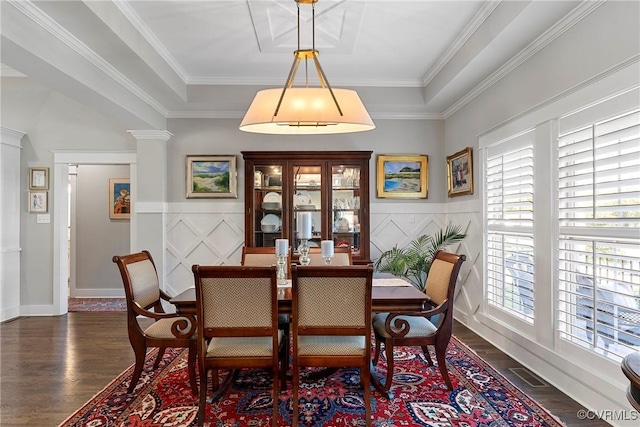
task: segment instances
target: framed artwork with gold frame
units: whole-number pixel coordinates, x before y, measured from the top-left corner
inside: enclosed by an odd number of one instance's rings
[[[29,170],[29,190],[49,190],[49,167],[30,167]]]
[[[469,147],[447,157],[448,192],[448,196],[451,197],[462,195],[468,195],[473,194],[473,179],[472,156],[472,149]]]
[[[401,154],[397,155],[377,155],[377,198],[393,198],[416,199],[428,197],[428,155],[410,155]]]
[[[126,220],[130,219],[131,207],[131,193],[130,180],[127,178],[111,178],[109,181],[109,219],[122,219]]]
[[[186,198],[237,198],[237,175],[236,156],[232,155],[188,155],[186,158]]]

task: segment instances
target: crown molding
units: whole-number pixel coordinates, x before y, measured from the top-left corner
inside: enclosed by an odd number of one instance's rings
[[[31,1],[25,0],[5,0],[11,5],[30,19],[36,24],[51,34],[83,58],[87,60],[108,77],[120,85],[147,104],[159,113],[166,117],[167,112],[165,108],[147,93],[121,73],[85,44],[74,36],[36,6]]]
[[[28,77],[28,76],[4,64],[0,64],[0,76],[3,77]]]
[[[142,20],[140,17],[130,5],[128,0],[121,0],[113,2],[123,15],[163,59],[169,66],[180,78],[186,85],[189,80],[189,77],[186,71],[182,68],[178,62]]]
[[[470,38],[480,27],[484,22],[498,6],[503,0],[495,0],[484,3],[480,11],[475,15],[471,21],[434,65],[427,73],[422,80],[422,86],[426,87],[431,81],[446,65],[465,44]]]
[[[165,130],[127,130],[127,132],[131,134],[136,140],[156,140],[167,141],[174,135],[170,132]]]
[[[16,130],[2,126],[0,126],[0,142],[4,145],[9,145],[17,148],[21,148],[21,140],[26,133]]]
[[[285,75],[283,74],[282,78],[228,77],[219,77],[199,76],[189,77],[187,81],[187,85],[228,85],[249,86],[282,87]],[[333,79],[329,78],[332,87],[414,87],[423,88],[423,81],[419,79],[383,79],[379,80],[365,79],[352,80],[346,79]]]
[[[244,111],[215,111],[200,110],[196,111],[169,111],[167,118],[170,119],[242,119],[246,112]],[[409,113],[383,112],[373,113],[369,111],[371,118],[380,120],[384,119],[397,120],[443,120],[445,116],[441,113]]]
[[[479,84],[465,95],[444,111],[444,117],[448,118],[499,81],[568,30],[606,2],[606,0],[600,0],[596,1],[584,1],[544,33],[537,38],[524,49]]]

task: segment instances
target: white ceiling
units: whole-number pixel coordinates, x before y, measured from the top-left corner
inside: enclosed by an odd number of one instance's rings
[[[62,93],[119,117],[133,115],[147,124],[157,125],[158,119],[177,117],[241,117],[258,89],[283,85],[291,66],[297,43],[295,0],[123,1],[44,1],[2,0],[2,63]],[[447,117],[586,14],[599,3],[591,1],[375,0],[319,0],[315,7],[315,47],[320,51],[320,62],[332,86],[356,88],[373,118],[440,118]],[[301,5],[301,48],[311,48],[311,5]],[[306,70],[301,67],[297,75],[303,79]],[[310,63],[309,74],[316,73]]]

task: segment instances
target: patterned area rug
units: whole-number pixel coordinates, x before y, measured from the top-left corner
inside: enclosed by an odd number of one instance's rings
[[[122,312],[126,311],[126,298],[69,298],[68,303],[68,312]]]
[[[395,396],[390,402],[373,390],[372,411],[374,415],[373,427],[404,426],[562,426],[556,418],[516,387],[462,343],[454,338],[450,344],[447,358],[454,389],[449,392],[443,382],[437,366],[428,367],[421,352],[408,348],[398,348],[396,353],[397,369],[392,388]],[[151,427],[196,425],[197,397],[191,394],[186,367],[186,350],[176,349],[167,351],[158,370],[150,369],[156,354],[155,348],[147,355],[147,364],[134,394],[127,395],[126,391],[133,368],[129,368],[68,419],[60,426],[144,426]],[[304,404],[300,411],[300,426],[364,426],[363,394],[359,386],[359,375],[357,370],[344,369],[325,379],[302,384],[299,395]],[[271,413],[270,376],[264,372],[256,370],[243,370],[235,383],[216,404],[207,404],[205,425],[220,427],[253,426],[269,426]],[[280,394],[278,426],[291,426],[291,391],[289,382],[288,390]],[[378,367],[386,370],[386,364],[381,360]]]

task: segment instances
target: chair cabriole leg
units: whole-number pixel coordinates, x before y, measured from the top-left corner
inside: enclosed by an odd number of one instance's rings
[[[387,361],[387,374],[385,386],[386,389],[389,390],[392,384],[393,378],[394,367],[393,348],[393,344],[387,341],[385,344],[385,353]]]
[[[204,421],[206,405],[207,381],[208,383],[207,376],[207,371],[200,368],[200,381],[201,379],[199,394],[199,403],[197,417],[198,426],[201,427],[204,425]]]
[[[198,396],[198,389],[196,381],[196,367],[197,349],[195,345],[190,346],[188,350],[188,364],[190,383],[191,388],[194,395]]]
[[[153,366],[155,370],[156,369],[158,368],[161,361],[165,352],[166,347],[159,347],[158,349],[158,353]]]
[[[141,376],[142,371],[144,366],[146,355],[146,346],[135,343],[135,345],[132,341],[132,347],[134,351],[135,357],[135,365],[134,370],[130,384],[128,388],[128,393],[132,393],[134,390]]]

